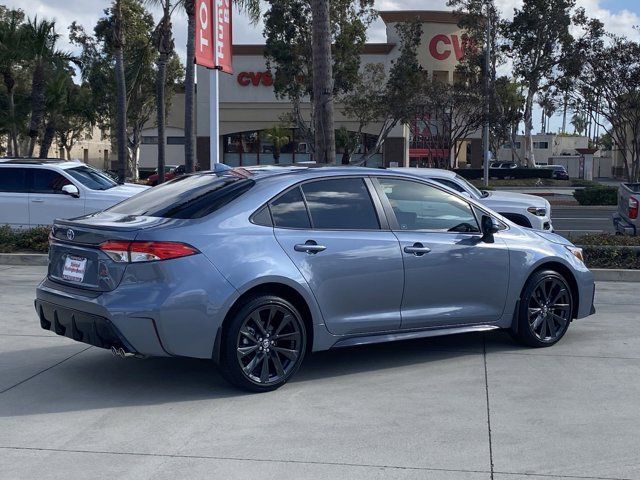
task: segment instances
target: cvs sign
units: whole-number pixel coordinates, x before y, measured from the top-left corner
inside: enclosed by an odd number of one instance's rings
[[[239,73],[237,77],[237,81],[240,86],[245,87],[252,86],[257,87],[261,85],[267,87],[272,87],[274,82],[272,74],[267,71],[263,72],[243,72]]]
[[[461,38],[456,34],[448,35],[438,34],[431,39],[428,46],[431,57],[439,61],[443,61],[449,59],[453,53],[457,61],[461,61],[464,57],[465,50],[468,46],[468,41],[466,37]]]

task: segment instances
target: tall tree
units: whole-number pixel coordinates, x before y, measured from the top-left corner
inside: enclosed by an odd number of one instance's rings
[[[595,111],[589,109],[584,111],[612,140],[618,146],[624,165],[625,175],[630,182],[640,181],[640,43],[616,36],[611,37],[594,41],[586,48],[581,70],[582,74],[578,77],[575,92],[575,102],[584,105],[591,103],[599,106]]]
[[[41,130],[46,107],[46,100],[45,96],[46,80],[45,74],[47,66],[54,58],[64,56],[55,47],[60,35],[55,32],[55,22],[46,20],[39,21],[36,17],[28,20],[25,32],[28,44],[27,57],[33,62],[32,85],[31,99],[32,107],[28,133],[30,139],[27,154],[29,158],[33,156],[37,140]]]
[[[503,76],[496,79],[495,85],[496,87],[496,100],[493,104],[492,120],[491,125],[491,136],[492,150],[495,154],[501,145],[508,144],[511,151],[511,157],[514,162],[521,163],[521,159],[518,152],[515,147],[517,139],[518,127],[522,121],[525,99],[523,94],[521,85],[506,76]]]
[[[18,139],[18,133],[14,92],[16,83],[15,72],[22,60],[25,46],[25,37],[23,25],[24,19],[24,13],[20,10],[7,10],[4,14],[0,22],[0,73],[7,91],[9,132],[9,140],[11,153],[16,157],[20,155]]]
[[[502,31],[507,41],[505,50],[513,61],[514,74],[526,90],[524,116],[525,130],[525,160],[528,166],[535,166],[532,137],[534,101],[538,92],[547,88],[556,75],[559,67],[570,50],[573,39],[569,31],[572,21],[571,11],[575,5],[575,0],[524,0],[522,7],[514,10],[513,22],[504,22]]]
[[[274,88],[277,98],[287,98],[292,104],[291,120],[297,130],[299,135],[315,148],[314,125],[315,111],[312,103],[311,123],[301,108],[302,100],[309,97],[313,100],[316,94],[313,83],[312,34],[312,21],[310,0],[269,0],[269,7],[264,14],[266,44],[265,55],[268,67],[274,78]],[[329,0],[330,32],[333,45],[332,68],[332,94],[336,96],[349,91],[358,79],[360,63],[360,54],[365,43],[367,28],[377,15],[373,7],[373,0]]]
[[[158,157],[157,161],[158,171],[158,184],[165,182],[166,148],[166,91],[167,65],[171,56],[174,52],[174,44],[171,19],[173,8],[172,0],[152,0],[152,3],[156,3],[161,7],[162,13],[161,18],[155,30],[154,35],[155,44],[158,51],[156,85],[156,96],[158,151]]]
[[[124,61],[125,35],[125,22],[122,10],[122,0],[115,0],[112,11],[113,19],[113,23],[112,42],[115,64],[116,106],[115,110],[116,116],[116,138],[118,162],[118,179],[119,183],[124,183],[126,176],[126,156],[127,152],[126,148],[127,134],[127,93]]]
[[[335,163],[335,138],[334,115],[331,40],[331,29],[329,11],[329,2],[325,0],[311,0],[312,22],[312,34],[313,82],[314,96],[313,100],[315,140],[314,159],[319,163]]]
[[[419,21],[396,25],[400,40],[400,56],[393,62],[387,78],[382,64],[370,64],[365,66],[353,89],[342,95],[341,100],[346,115],[357,120],[359,124],[358,137],[365,127],[373,123],[380,123],[380,129],[375,143],[361,159],[356,159],[357,163],[364,164],[381,150],[387,137],[396,126],[410,124],[423,109],[425,73],[419,63],[417,50],[422,38],[422,26]]]

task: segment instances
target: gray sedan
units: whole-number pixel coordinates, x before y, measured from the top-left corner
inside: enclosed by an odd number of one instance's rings
[[[437,183],[396,172],[359,168],[278,168],[221,170],[190,175],[146,191],[103,212],[55,223],[51,237],[49,273],[37,289],[36,309],[43,328],[82,342],[108,349],[121,356],[183,356],[215,360],[228,380],[240,387],[255,391],[275,390],[293,376],[308,352],[348,346],[459,333],[507,329],[521,342],[532,347],[550,347],[563,337],[572,321],[593,314],[594,279],[582,260],[582,251],[558,235],[520,228],[482,205]]]

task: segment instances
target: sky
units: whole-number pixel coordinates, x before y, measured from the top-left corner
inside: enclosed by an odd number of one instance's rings
[[[0,0],[0,4],[15,8],[22,8],[28,16],[38,16],[57,20],[58,32],[63,35],[60,44],[61,48],[73,51],[67,40],[67,27],[75,20],[91,32],[96,22],[103,14],[103,10],[109,6],[111,0],[28,0]],[[598,18],[604,23],[607,30],[613,33],[626,36],[635,40],[640,40],[640,33],[633,27],[640,26],[640,0],[576,0],[578,6],[584,7],[589,16]],[[378,10],[447,10],[446,0],[376,0],[375,5]],[[262,25],[253,26],[246,20],[236,16],[233,23],[234,44],[263,43]],[[173,21],[176,49],[184,60],[186,39],[186,16],[178,11]],[[385,42],[385,25],[379,20],[369,28],[368,39],[372,42]],[[496,0],[496,4],[506,18],[513,15],[513,9],[521,5],[522,0]],[[556,116],[551,123],[552,128],[557,129],[561,120]],[[540,124],[539,111],[534,119],[534,128]],[[157,19],[159,11],[150,7]]]

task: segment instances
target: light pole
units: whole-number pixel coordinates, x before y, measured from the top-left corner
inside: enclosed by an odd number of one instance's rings
[[[483,131],[484,173],[484,186],[489,187],[489,165],[490,161],[489,138],[490,87],[490,70],[491,54],[490,50],[491,46],[491,14],[489,1],[487,4],[487,11],[486,20],[487,24],[486,29],[485,62],[484,95],[484,120]]]

